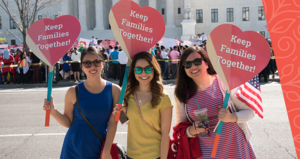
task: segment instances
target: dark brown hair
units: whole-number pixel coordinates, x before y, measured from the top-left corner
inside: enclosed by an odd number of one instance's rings
[[[98,56],[102,59],[100,60],[103,60],[103,58],[102,54],[99,53],[98,49],[97,49],[93,46],[89,46],[88,48],[84,48],[81,53],[81,66],[83,61],[83,60],[86,55],[88,54],[92,54],[96,56]]]
[[[151,80],[150,84],[152,95],[151,103],[152,107],[153,108],[154,108],[159,104],[161,95],[162,95],[163,91],[163,86],[161,76],[161,69],[157,61],[154,56],[153,57],[150,53],[144,52],[142,52],[137,54],[133,57],[132,62],[130,67],[130,71],[128,77],[128,81],[124,99],[124,103],[127,107],[128,105],[129,96],[134,94],[139,83],[135,77],[135,73],[134,70],[137,60],[141,59],[145,59],[150,65],[152,68],[153,66],[154,76],[152,80]]]
[[[175,95],[180,102],[186,104],[189,99],[194,96],[197,92],[197,86],[195,82],[186,74],[183,64],[191,53],[196,52],[200,54],[203,59],[203,60],[208,66],[207,70],[208,74],[212,75],[216,74],[216,71],[214,69],[207,53],[203,48],[199,47],[189,47],[182,53],[179,64],[177,73],[177,77],[175,89]]]

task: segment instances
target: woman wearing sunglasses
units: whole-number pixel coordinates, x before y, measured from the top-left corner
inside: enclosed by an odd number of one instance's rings
[[[86,117],[99,133],[106,141],[104,147],[101,158],[104,159],[111,159],[110,150],[116,132],[117,122],[114,121],[114,117],[111,113],[113,109],[113,105],[117,104],[120,93],[120,87],[101,78],[101,74],[103,67],[103,60],[97,49],[93,47],[88,48],[83,50],[81,56],[81,65],[82,71],[87,75],[87,80],[78,84],[78,96],[82,114]],[[100,155],[100,151],[102,143],[95,133],[83,118],[78,108],[78,103],[76,97],[75,87],[71,87],[67,92],[65,98],[65,104],[64,113],[60,113],[54,106],[53,97],[50,106],[45,98],[44,109],[51,108],[51,116],[57,120],[62,126],[69,128],[64,141],[60,158],[65,159],[76,158],[81,159],[85,158],[94,159],[98,159]]]
[[[146,52],[142,52],[135,55],[132,61],[128,78],[128,82],[125,94],[124,101],[125,107],[122,108],[126,112],[129,119],[127,141],[127,154],[129,159],[154,159],[158,158],[167,159],[169,144],[169,133],[171,125],[172,113],[172,104],[169,95],[163,92],[163,88],[161,76],[161,70],[157,61],[154,56]],[[115,108],[114,114],[117,110],[117,108]]]
[[[215,71],[205,50],[201,48],[190,47],[183,52],[180,61],[178,68],[178,72],[175,91],[176,124],[187,121],[193,122],[193,126],[188,127],[186,132],[188,137],[198,137],[202,154],[202,158],[210,158],[216,134],[213,131],[219,120],[224,122],[220,139],[217,151],[216,158],[256,158],[249,140],[251,133],[247,123],[250,120],[254,117],[254,112],[252,109],[232,95],[228,103],[229,109],[220,109],[223,103],[225,96],[226,88]],[[193,112],[197,110],[204,110],[205,107],[207,111],[208,122],[202,119],[203,122],[198,125],[199,122],[195,122],[199,116],[196,118]],[[200,125],[205,123],[205,127]],[[230,91],[235,93],[235,90]]]

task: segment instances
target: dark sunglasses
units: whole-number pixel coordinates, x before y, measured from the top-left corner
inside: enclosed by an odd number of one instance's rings
[[[90,61],[89,60],[82,62],[82,63],[85,68],[89,68],[92,67],[93,64],[95,67],[100,67],[102,60],[98,60]]]
[[[193,63],[194,63],[195,66],[198,66],[202,64],[202,62],[203,58],[197,58],[192,61],[187,61],[183,63],[183,66],[186,68],[184,69],[188,69],[191,68]]]
[[[148,74],[152,73],[153,69],[153,67],[148,66],[144,68],[138,67],[134,68],[136,74],[142,74],[143,70],[144,70],[146,74]]]

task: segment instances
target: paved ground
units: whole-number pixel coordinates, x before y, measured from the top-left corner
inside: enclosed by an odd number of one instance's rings
[[[62,145],[67,128],[61,127],[52,117],[50,120],[50,127],[45,128],[44,123],[45,113],[42,109],[43,100],[46,96],[48,90],[44,87],[39,88],[12,88],[0,89],[0,159],[11,159],[26,158],[30,159],[59,158]],[[287,115],[283,97],[280,83],[276,82],[271,82],[267,83],[263,83],[261,88],[262,94],[264,113],[264,119],[257,117],[250,121],[249,124],[253,133],[251,140],[255,153],[259,159],[287,159],[296,158],[296,154]],[[53,87],[53,95],[55,100],[55,104],[58,110],[62,112],[64,107],[64,97],[68,87]],[[119,124],[116,136],[114,141],[126,146],[127,140],[127,126]],[[165,89],[170,95],[174,102],[174,84],[166,84]],[[174,126],[175,118],[173,114],[172,126]]]

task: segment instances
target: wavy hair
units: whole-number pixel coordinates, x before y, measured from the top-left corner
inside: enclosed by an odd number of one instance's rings
[[[198,87],[196,83],[186,74],[183,64],[191,53],[196,52],[200,54],[203,59],[203,60],[208,66],[207,70],[208,74],[212,75],[216,74],[216,71],[214,69],[207,53],[203,48],[199,47],[190,47],[183,51],[181,58],[180,59],[180,60],[177,73],[177,77],[175,89],[175,95],[180,102],[186,104],[189,99],[194,96],[197,92]]]
[[[151,102],[152,108],[154,108],[159,104],[161,95],[163,94],[163,86],[161,76],[161,69],[155,57],[150,54],[146,52],[140,52],[133,57],[132,62],[130,67],[130,71],[128,77],[128,81],[125,94],[124,101],[125,106],[129,106],[128,105],[129,96],[134,94],[136,90],[139,83],[135,77],[135,73],[134,70],[137,60],[141,59],[145,59],[150,65],[152,68],[153,66],[154,76],[150,83],[152,97]]]

